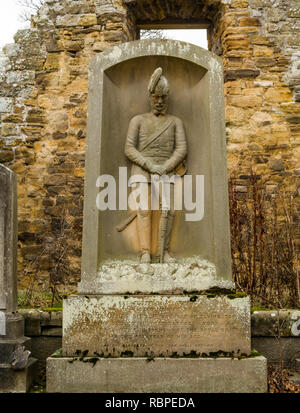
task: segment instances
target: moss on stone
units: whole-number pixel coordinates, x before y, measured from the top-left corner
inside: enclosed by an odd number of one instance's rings
[[[234,294],[235,292],[235,290],[222,288],[218,287],[213,287],[205,291],[205,294],[210,295],[225,295]]]
[[[225,357],[229,358],[233,358],[235,357],[233,352],[228,352],[221,350],[220,350],[216,352],[210,352],[208,356],[208,357],[213,358]]]
[[[255,350],[251,350],[251,357],[256,357],[261,356],[263,355]]]
[[[263,306],[254,306],[252,307],[251,308],[251,314],[255,312],[256,311],[271,311],[275,309],[265,307]]]
[[[99,360],[99,358],[97,357],[88,357],[90,358],[86,358],[82,360],[85,363],[92,363],[92,367],[96,366],[95,365]]]
[[[174,358],[179,358],[180,357],[177,352],[173,352],[171,356],[169,357]]]
[[[42,311],[49,312],[57,312],[62,311],[62,306],[60,307],[50,307],[42,308]]]
[[[55,358],[59,358],[62,357],[62,348],[61,348],[57,350],[51,357]]]
[[[247,294],[242,292],[234,292],[236,293],[229,294],[228,293],[227,298],[231,299],[242,298],[247,297]]]
[[[249,354],[242,353],[238,358],[239,359],[243,359],[248,358],[259,357],[263,355],[255,350],[251,350],[250,356]]]
[[[183,353],[183,356],[181,357],[188,358],[197,358],[201,357],[200,353],[198,353],[194,350],[190,350],[192,351],[189,353]]]
[[[134,353],[133,352],[129,350],[125,350],[125,351],[121,353],[121,357],[133,357],[134,355]]]
[[[184,291],[183,294],[191,297],[190,301],[196,301],[199,295],[200,296],[205,296],[208,298],[215,298],[219,296],[225,296],[230,299],[242,298],[247,297],[246,293],[236,291],[231,289],[227,289],[218,287],[213,287],[209,289],[201,291]]]

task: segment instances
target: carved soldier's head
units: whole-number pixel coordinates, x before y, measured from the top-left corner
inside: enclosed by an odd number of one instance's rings
[[[168,103],[169,86],[166,78],[162,75],[163,71],[160,67],[155,70],[150,79],[148,87],[149,92],[150,96],[151,110],[156,116],[165,114],[167,109]]]

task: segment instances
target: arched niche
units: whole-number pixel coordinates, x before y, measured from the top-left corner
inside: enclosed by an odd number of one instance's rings
[[[227,179],[222,63],[220,59],[202,48],[178,41],[152,40],[141,40],[116,46],[93,58],[90,64],[88,120],[88,133],[86,155],[82,272],[81,292],[88,292],[84,286],[96,279],[100,266],[108,260],[138,259],[134,245],[130,245],[116,230],[116,225],[127,215],[129,211],[99,211],[96,206],[97,189],[95,184],[100,174],[109,174],[118,178],[118,167],[130,166],[124,154],[124,148],[128,123],[134,115],[149,111],[147,85],[151,74],[156,67],[161,66],[170,83],[169,112],[181,118],[185,126],[188,143],[188,174],[205,176],[205,216],[200,222],[185,222],[183,211],[177,221],[172,240],[172,249],[178,258],[193,256],[199,256],[215,265],[219,279],[231,280],[231,266]]]

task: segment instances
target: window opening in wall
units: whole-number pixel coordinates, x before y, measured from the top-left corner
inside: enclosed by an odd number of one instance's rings
[[[194,44],[208,50],[207,29],[140,29],[140,38],[142,39],[153,38],[157,38],[177,40],[186,42]]]

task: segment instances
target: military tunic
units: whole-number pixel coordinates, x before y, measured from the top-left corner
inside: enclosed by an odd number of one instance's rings
[[[173,174],[175,169],[185,157],[187,153],[187,146],[183,124],[181,120],[175,116],[167,114],[163,116],[156,116],[152,112],[135,116],[130,122],[128,130],[125,148],[125,154],[133,164],[131,172],[131,176],[141,175],[146,178],[147,182],[151,182],[151,175],[145,168],[148,160],[155,164],[164,166],[168,174]],[[145,182],[137,177],[130,182]]]

